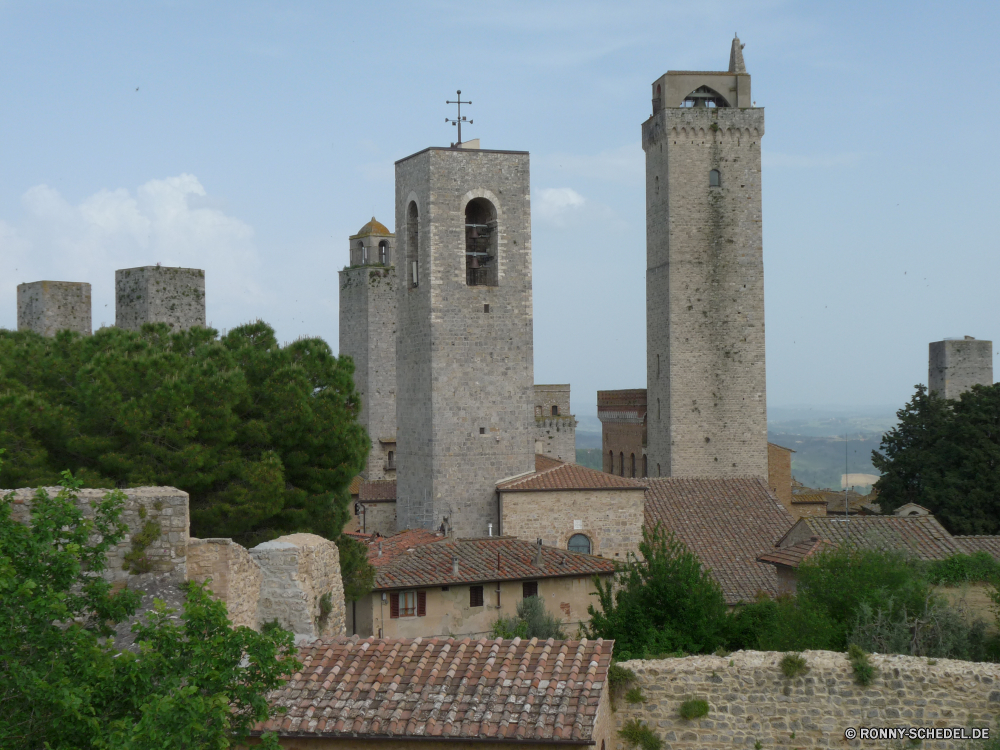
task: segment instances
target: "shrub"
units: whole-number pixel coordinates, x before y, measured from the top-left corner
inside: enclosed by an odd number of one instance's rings
[[[623,725],[617,734],[623,739],[632,747],[640,747],[644,750],[661,750],[663,744],[661,739],[646,725],[641,722],[637,719],[631,719]]]
[[[780,663],[780,668],[784,676],[791,679],[806,674],[809,670],[805,660],[800,654],[786,654],[782,659]]]
[[[543,600],[538,595],[522,599],[517,606],[517,615],[510,617],[501,617],[492,623],[491,630],[492,637],[512,638],[516,637],[527,638],[538,638],[543,641],[550,638],[561,639],[566,637],[561,628],[561,622],[560,618],[547,613]]]
[[[683,719],[688,720],[694,720],[706,716],[709,711],[709,706],[706,700],[700,699],[690,699],[683,702],[680,707],[680,714]]]
[[[931,562],[928,567],[928,575],[931,581],[935,583],[955,585],[965,583],[983,582],[987,583],[1000,580],[1000,563],[987,553],[983,551],[978,551],[971,555],[957,554],[945,559]]]
[[[645,703],[647,699],[644,695],[640,687],[634,687],[625,692],[625,699],[628,704],[636,704]]]
[[[875,609],[866,603],[861,605],[849,638],[851,643],[869,652],[903,654],[918,656],[983,661],[988,660],[989,646],[985,623],[980,618],[968,624],[960,612],[941,600],[929,597],[922,610],[912,613],[897,605],[890,596],[883,606]]]
[[[869,686],[875,677],[875,668],[870,662],[868,653],[856,644],[850,644],[848,651],[848,656],[853,670],[856,683],[861,686]]]

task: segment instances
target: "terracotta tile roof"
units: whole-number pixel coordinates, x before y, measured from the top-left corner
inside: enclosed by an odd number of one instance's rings
[[[396,489],[397,485],[396,480],[371,480],[369,481],[363,481],[360,486],[359,497],[359,501],[364,502],[396,501]]]
[[[362,475],[356,475],[352,480],[349,486],[349,494],[352,496],[357,496],[362,482],[364,481]]]
[[[535,454],[535,472],[542,471],[564,464],[564,462],[542,454]]]
[[[818,493],[811,494],[799,494],[797,495],[793,494],[791,503],[796,504],[800,503],[805,504],[821,504],[826,505],[827,501],[823,495]]]
[[[817,537],[814,536],[808,539],[787,547],[775,548],[771,551],[760,555],[756,558],[759,562],[797,568],[801,562],[827,545],[826,543]]]
[[[626,489],[641,489],[644,485],[637,480],[613,475],[577,464],[565,463],[558,464],[526,475],[506,480],[497,484],[498,491],[507,492],[561,490]]]
[[[755,477],[717,478],[670,478],[650,478],[645,501],[645,523],[649,529],[659,523],[696,554],[720,584],[728,604],[753,600],[759,590],[777,595],[777,576],[774,567],[757,561],[758,555],[771,551],[775,543],[794,523],[794,518],[771,493],[763,480]]]
[[[797,452],[795,450],[784,446],[779,445],[774,443],[768,442],[768,445],[783,450],[787,451],[791,453]]]
[[[970,536],[954,536],[953,538],[963,549],[968,554],[973,554],[979,551],[983,551],[989,554],[995,559],[1000,560],[1000,536],[976,535]]]
[[[528,541],[509,537],[491,537],[475,539],[460,539],[438,536],[422,530],[404,532],[382,540],[382,557],[377,556],[378,540],[369,543],[369,560],[377,569],[375,589],[382,590],[424,586],[450,585],[502,580],[515,580],[570,576],[574,577],[611,574],[616,569],[613,560],[543,545],[540,567],[535,565],[536,545]],[[453,557],[458,563],[458,575],[453,571]]]
[[[287,708],[287,713],[270,720],[253,732],[274,731],[283,737],[466,739],[498,742],[550,741],[571,744],[591,744],[611,657],[613,640],[554,641],[453,638],[379,639],[341,636],[314,642],[298,651],[304,667],[283,687],[267,696],[271,704]]]
[[[859,548],[910,551],[922,560],[940,560],[965,551],[961,543],[950,535],[933,516],[853,516],[848,519],[834,516],[803,518],[798,523],[803,524],[816,536],[828,543],[839,546],[848,543]]]

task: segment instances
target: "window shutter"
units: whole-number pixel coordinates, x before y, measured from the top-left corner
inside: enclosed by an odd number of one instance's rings
[[[484,606],[483,591],[483,586],[470,586],[470,607],[479,607]]]
[[[538,595],[538,583],[533,581],[531,582],[525,581],[527,582],[523,582],[523,593],[522,591],[523,598],[527,598]]]
[[[417,592],[417,616],[422,617],[426,616],[426,591],[421,590]]]
[[[390,593],[389,597],[390,599],[390,618],[395,619],[399,618],[399,593]]]

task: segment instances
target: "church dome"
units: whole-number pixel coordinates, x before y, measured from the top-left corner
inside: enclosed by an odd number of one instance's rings
[[[362,227],[355,236],[376,235],[390,235],[392,234],[389,229],[376,220],[374,215],[371,220]]]

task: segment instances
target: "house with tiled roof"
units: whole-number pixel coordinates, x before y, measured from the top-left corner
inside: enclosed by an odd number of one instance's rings
[[[253,734],[275,731],[283,748],[290,750],[355,748],[373,742],[391,742],[393,750],[422,750],[466,748],[474,744],[528,744],[540,750],[569,746],[587,746],[608,750],[616,745],[607,678],[614,642],[600,640],[554,641],[451,638],[363,640],[355,636],[316,641],[298,651],[303,667],[281,688],[267,696],[271,704],[287,710],[256,729]]]
[[[775,596],[779,590],[775,568],[758,560],[759,555],[772,549],[775,543],[794,523],[794,518],[772,493],[764,479],[756,477],[710,478],[669,477],[649,479],[645,507],[645,523],[649,530],[659,525],[685,544],[701,561],[721,586],[727,604],[752,601],[760,591]]]
[[[374,591],[349,607],[348,629],[363,636],[388,637],[487,636],[495,619],[516,615],[516,606],[524,597],[539,596],[550,614],[561,618],[566,635],[573,635],[588,618],[587,607],[594,602],[594,576],[609,578],[616,568],[611,560],[509,537],[460,539],[421,529],[404,531],[389,537],[369,538],[369,560],[377,571]]]
[[[357,476],[352,483],[352,516],[344,530],[350,533],[390,535],[395,534],[397,530],[396,513],[396,479],[366,480]]]
[[[497,482],[501,534],[533,541],[540,538],[547,545],[624,561],[629,552],[636,552],[642,537],[643,511],[645,488],[640,481],[603,472],[577,464],[560,462],[538,454],[534,471]]]

